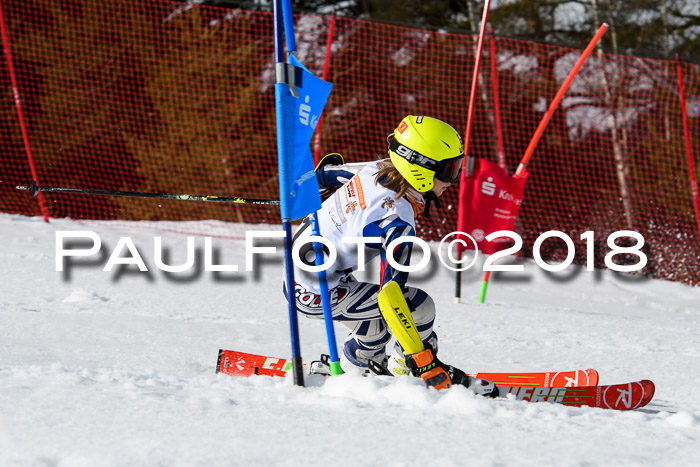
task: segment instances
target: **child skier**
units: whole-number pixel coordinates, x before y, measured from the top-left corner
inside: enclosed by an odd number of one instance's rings
[[[463,143],[457,131],[449,125],[435,118],[420,116],[406,116],[388,138],[388,158],[371,163],[359,169],[356,164],[345,166],[341,155],[329,155],[318,165],[317,176],[321,189],[329,193],[317,215],[320,235],[336,246],[337,258],[326,272],[333,317],[349,328],[350,332],[344,342],[340,365],[344,371],[368,371],[369,362],[373,361],[395,375],[411,374],[422,377],[428,385],[442,389],[454,384],[462,384],[481,394],[495,395],[497,391],[492,383],[471,378],[462,371],[437,359],[438,338],[434,331],[435,307],[433,299],[423,290],[405,285],[409,274],[392,267],[386,258],[390,253],[398,264],[409,266],[413,243],[401,242],[391,253],[386,249],[396,239],[415,235],[415,217],[429,210],[431,204],[452,184],[458,181],[464,154]],[[323,314],[317,273],[308,273],[295,264],[295,293],[297,309],[309,317],[322,318]],[[416,341],[415,347],[392,326],[382,307],[382,294],[395,289],[393,299],[397,310],[404,307]],[[305,238],[312,235],[308,217],[302,223],[294,235],[294,243],[299,245],[299,258],[310,267],[315,265],[313,243]],[[375,284],[357,281],[352,273],[378,255],[381,260],[380,284]],[[386,358],[386,346],[394,333],[397,341],[390,356]],[[358,244],[358,237],[364,239],[365,244]],[[415,353],[409,352],[406,346],[411,346]]]

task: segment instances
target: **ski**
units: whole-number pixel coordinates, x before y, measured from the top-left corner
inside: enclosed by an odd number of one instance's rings
[[[530,402],[549,402],[572,406],[585,406],[617,410],[631,410],[646,406],[654,396],[655,386],[653,382],[648,380],[639,381],[622,384],[582,387],[535,387],[515,386],[511,387],[499,386],[499,397],[513,398]]]
[[[533,373],[507,372],[496,373],[492,372],[468,373],[472,377],[493,381],[497,386],[514,387],[578,387],[597,386],[599,378],[597,371],[593,369],[585,369],[556,372],[537,372]],[[254,375],[262,375],[284,377],[292,365],[289,359],[265,356],[229,350],[220,349],[217,364],[217,373],[222,373],[233,376],[241,376],[246,377]]]
[[[599,380],[599,376],[597,371],[593,369],[582,369],[556,372],[512,373],[488,373],[484,372],[478,373],[466,373],[470,376],[494,382],[497,386],[518,387],[580,387],[597,386]]]
[[[484,379],[494,382],[499,390],[499,397],[531,402],[548,402],[571,406],[586,406],[617,410],[631,410],[646,406],[654,396],[655,386],[652,381],[646,380],[614,385],[598,385],[598,374],[594,369],[557,372],[521,373],[468,373],[472,377]],[[217,372],[233,376],[265,375],[275,377],[284,377],[292,365],[289,359],[265,356],[220,349],[217,364]]]

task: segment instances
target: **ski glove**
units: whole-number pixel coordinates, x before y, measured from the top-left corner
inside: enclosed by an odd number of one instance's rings
[[[330,169],[334,165],[337,169],[345,163],[344,158],[340,153],[330,153],[323,157],[317,165],[315,169],[315,172],[319,186],[319,191],[322,201],[324,201],[333,194],[338,187],[345,183],[337,180],[337,174],[326,173],[326,169]]]
[[[428,346],[424,351],[414,354],[406,356],[406,364],[414,376],[419,377],[425,381],[427,385],[433,387],[438,390],[446,389],[455,384],[463,385],[475,393],[489,397],[496,397],[498,394],[498,389],[492,382],[475,378],[469,376],[461,370],[451,365],[443,364],[434,354],[431,348]]]
[[[452,384],[461,384],[457,381],[453,381],[452,375],[450,375],[450,369],[455,370],[454,368],[444,364],[435,356],[432,349],[429,347],[423,351],[406,357],[406,364],[414,376],[422,378],[428,386],[434,387],[438,390],[450,388]],[[461,375],[457,374],[459,380]],[[464,373],[458,370],[462,375]]]

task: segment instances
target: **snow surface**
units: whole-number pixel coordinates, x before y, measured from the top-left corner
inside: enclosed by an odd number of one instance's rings
[[[238,378],[214,374],[219,347],[278,356],[290,354],[286,303],[281,293],[282,253],[257,261],[255,272],[245,272],[245,243],[213,238],[219,264],[238,264],[242,272],[212,273],[199,270],[167,274],[154,268],[153,237],[160,235],[171,254],[168,265],[184,263],[186,236],[174,233],[162,233],[123,223],[80,223],[0,214],[0,260],[3,270],[0,292],[0,466],[306,465],[698,465],[700,449],[700,289],[678,284],[573,268],[548,276],[527,260],[524,273],[505,273],[493,279],[486,305],[475,304],[481,278],[479,272],[465,274],[462,304],[453,303],[453,275],[433,259],[429,272],[413,274],[413,284],[427,290],[437,302],[441,358],[468,371],[530,371],[596,368],[602,384],[651,379],[657,384],[656,398],[646,408],[627,412],[478,398],[460,387],[441,393],[412,378],[364,378],[350,375],[307,379],[307,388],[295,387],[289,379],[264,377]],[[55,231],[94,230],[103,242],[101,259],[79,258],[65,272],[56,272]],[[150,271],[145,273],[132,266],[104,273],[103,268],[121,236],[131,236]],[[300,318],[302,353],[307,361],[327,351],[323,321]],[[200,236],[194,240],[200,254],[204,244]],[[345,328],[335,325],[341,343]],[[376,276],[376,268],[369,267],[368,277]]]

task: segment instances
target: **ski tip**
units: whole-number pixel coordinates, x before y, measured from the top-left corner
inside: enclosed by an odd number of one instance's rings
[[[218,373],[220,372],[221,364],[221,360],[223,352],[223,349],[219,349],[218,354],[216,369],[216,373]]]
[[[655,384],[650,380],[642,380],[640,382],[644,389],[644,396],[639,406],[639,407],[643,407],[647,405],[651,401],[655,394]]]
[[[588,385],[591,386],[597,386],[599,381],[599,373],[594,369],[588,369],[586,370],[585,370],[588,377]]]

